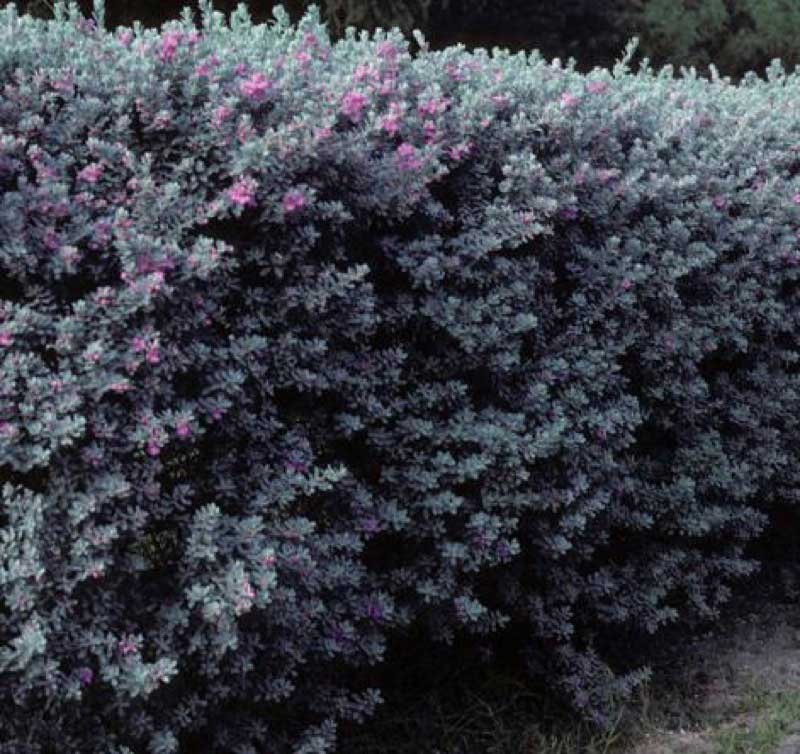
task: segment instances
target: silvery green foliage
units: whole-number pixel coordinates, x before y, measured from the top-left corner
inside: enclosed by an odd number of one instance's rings
[[[538,57],[450,49],[411,57],[401,32],[354,33],[332,46],[315,7],[294,27],[280,8],[272,25],[252,25],[242,5],[227,23],[206,1],[198,29],[189,12],[160,30],[104,29],[101,2],[92,22],[60,4],[53,22],[0,13],[0,387],[0,466],[4,478],[0,524],[0,742],[13,752],[173,753],[333,752],[338,722],[365,719],[381,696],[360,679],[384,657],[386,639],[415,622],[443,642],[471,634],[476,647],[503,629],[522,628],[531,660],[587,715],[602,722],[610,701],[629,692],[645,671],[609,665],[608,641],[715,615],[735,582],[755,569],[744,548],[764,528],[766,507],[796,497],[798,219],[796,78],[771,67],[768,83],[751,76],[741,85],[627,69],[634,48],[613,68],[584,76]]]

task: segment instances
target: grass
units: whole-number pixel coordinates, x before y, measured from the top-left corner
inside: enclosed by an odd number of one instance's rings
[[[779,609],[773,615],[767,606],[753,606],[753,613],[737,622],[724,621],[724,628],[674,650],[679,654],[665,657],[648,684],[640,688],[635,697],[619,707],[611,730],[602,733],[579,721],[566,708],[559,706],[549,688],[531,685],[521,668],[491,663],[484,668],[460,666],[456,668],[442,656],[438,662],[424,661],[436,668],[418,666],[410,658],[406,676],[386,694],[386,701],[369,724],[351,731],[340,749],[350,754],[602,754],[775,754],[791,733],[800,733],[800,686],[785,671],[800,673],[800,634],[792,641],[790,628],[781,635],[774,630],[781,625],[800,626],[800,612],[792,605],[786,611],[795,617],[788,621]]]
[[[713,733],[713,739],[717,749],[716,754],[774,754],[780,745],[790,733],[797,730],[800,723],[800,691],[794,691],[771,693],[763,689],[755,689],[748,695],[743,719],[719,726]]]
[[[664,729],[664,723],[674,723],[678,698],[655,687],[644,688],[638,700],[620,714],[617,725],[608,733],[598,733],[559,712],[552,718],[554,711],[542,697],[510,678],[497,678],[490,684],[469,694],[471,701],[457,710],[444,699],[428,696],[422,699],[418,708],[393,716],[384,716],[377,727],[362,736],[349,740],[347,750],[353,754],[559,754],[747,754],[775,754],[782,742],[795,730],[800,730],[800,691],[774,692],[753,685],[739,700],[736,706],[706,719],[684,698],[685,727]]]

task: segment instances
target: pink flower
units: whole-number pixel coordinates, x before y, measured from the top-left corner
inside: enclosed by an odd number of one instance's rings
[[[285,212],[293,212],[307,205],[307,200],[303,193],[300,190],[294,189],[287,192],[286,193],[283,198],[283,208]]]
[[[16,426],[6,421],[0,421],[0,436],[7,437],[12,437],[17,434],[17,430]]]
[[[192,433],[189,426],[186,422],[182,422],[177,425],[176,429],[176,433],[179,437],[184,438],[188,437]]]
[[[273,82],[267,78],[260,72],[256,72],[250,76],[250,78],[240,84],[240,92],[244,95],[251,99],[261,99],[273,86]]]
[[[160,447],[154,442],[152,441],[147,444],[147,453],[152,457],[157,457],[160,453]]]
[[[726,201],[725,197],[721,195],[718,195],[713,198],[712,203],[715,208],[719,209],[723,209],[726,205]]]
[[[212,121],[215,126],[219,127],[222,122],[232,113],[231,109],[223,105],[216,108],[213,113],[213,117]]]
[[[800,193],[794,195],[793,200],[794,203],[800,205]]]
[[[241,63],[236,66],[234,70],[234,74],[238,76],[243,75],[247,72],[248,67],[246,63]]]
[[[446,66],[446,71],[451,78],[457,81],[464,81],[465,77],[464,73],[451,63]]]
[[[332,132],[330,128],[327,127],[315,128],[314,135],[317,140],[322,140],[330,136]]]
[[[416,149],[413,145],[406,143],[402,143],[398,148],[396,152],[399,166],[402,170],[410,170],[420,168],[422,163],[416,156]]]
[[[449,153],[450,157],[454,160],[458,161],[465,155],[470,152],[472,145],[469,143],[463,143],[458,145],[457,145],[450,148]]]
[[[384,618],[384,612],[382,606],[377,600],[370,600],[368,604],[366,613],[369,618],[375,622],[378,622]]]
[[[610,180],[618,177],[619,173],[618,169],[601,169],[597,171],[597,176],[600,181],[605,184]]]
[[[240,179],[229,191],[229,199],[234,203],[243,206],[254,204],[253,190],[257,184],[251,179]]]
[[[146,357],[146,361],[150,364],[155,364],[159,363],[160,359],[158,346],[152,346],[147,350]]]
[[[82,667],[78,672],[78,677],[80,682],[82,686],[86,686],[90,685],[93,681],[94,677],[93,671],[87,667]]]
[[[220,420],[222,416],[222,411],[219,409],[214,409],[210,412],[212,417],[215,420]]]
[[[175,57],[182,35],[180,32],[175,31],[171,31],[166,33],[162,39],[159,54],[159,58],[164,62],[170,61]]]
[[[147,347],[145,340],[139,336],[135,336],[132,341],[132,345],[134,352],[139,352],[144,351]]]
[[[429,98],[426,102],[421,104],[417,106],[417,111],[420,116],[425,116],[423,115],[428,114],[435,115],[439,110],[439,103],[440,101],[435,98]]]
[[[133,32],[128,29],[124,29],[119,36],[119,40],[121,44],[127,47],[133,39]]]
[[[394,75],[387,75],[387,77],[381,82],[381,86],[379,92],[382,96],[390,93],[396,84],[396,79]]]
[[[371,67],[360,64],[356,66],[356,70],[353,75],[354,81],[359,82],[371,75],[373,71]]]
[[[98,163],[91,163],[81,170],[78,175],[78,179],[86,181],[90,183],[96,183],[102,174],[103,170],[103,166]]]
[[[382,118],[380,123],[380,127],[387,132],[393,135],[393,134],[397,133],[399,127],[398,123],[397,116],[393,115],[389,115]]]
[[[393,60],[397,57],[398,51],[394,43],[387,41],[383,41],[378,45],[377,52],[378,56],[389,60]]]
[[[372,516],[369,516],[361,521],[361,527],[363,531],[370,533],[374,533],[380,530],[380,525],[378,519]]]
[[[57,233],[53,229],[48,229],[47,233],[45,233],[44,240],[44,244],[50,251],[54,251],[58,248],[60,244],[60,240]]]
[[[132,389],[131,383],[123,382],[114,382],[108,386],[111,391],[117,393],[123,393]]]
[[[423,125],[424,137],[427,143],[435,139],[436,135],[436,126],[434,122],[430,120],[426,120]]]
[[[587,91],[592,94],[600,94],[604,93],[608,90],[608,86],[607,82],[603,81],[589,81],[586,86]]]
[[[574,106],[579,102],[579,98],[569,92],[565,92],[561,97],[560,102],[563,107],[570,107]]]
[[[129,639],[123,639],[118,643],[118,647],[120,654],[124,656],[138,652],[136,646],[133,640]]]
[[[5,331],[0,331],[0,346],[9,346],[13,344],[14,339],[13,335],[9,332],[4,330]]]
[[[365,95],[355,91],[349,91],[344,95],[342,103],[341,111],[354,121],[358,121],[361,116],[363,108],[366,107],[368,101]]]
[[[622,281],[621,285],[622,289],[627,291],[628,289],[629,291],[632,286],[632,282],[628,279],[626,278]]]
[[[244,144],[254,135],[254,131],[250,125],[244,119],[237,128],[236,136],[239,143]]]

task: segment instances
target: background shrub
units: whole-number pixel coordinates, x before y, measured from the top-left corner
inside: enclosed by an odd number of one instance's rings
[[[800,6],[790,0],[682,0],[676,3],[665,0],[635,0],[617,16],[617,23],[629,33],[640,35],[641,53],[651,58],[655,66],[671,63],[695,66],[703,72],[712,61],[722,73],[737,81],[749,71],[761,71],[775,58],[780,58],[789,71],[800,62],[800,46],[797,41],[800,30]]]

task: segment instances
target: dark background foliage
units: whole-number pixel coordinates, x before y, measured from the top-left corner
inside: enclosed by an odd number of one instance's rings
[[[791,0],[578,0],[336,0],[316,0],[333,38],[341,37],[347,24],[372,31],[377,27],[399,26],[407,35],[414,28],[422,29],[434,50],[462,42],[468,48],[502,46],[513,51],[539,49],[545,57],[575,58],[578,71],[587,72],[596,66],[611,67],[629,38],[635,35],[640,38],[639,54],[649,57],[656,69],[666,64],[696,66],[700,75],[707,76],[709,63],[714,63],[722,75],[737,83],[749,69],[762,73],[773,58],[780,57],[789,71],[799,63],[800,4]],[[146,27],[156,27],[177,16],[182,7],[197,7],[197,0],[106,0],[106,17],[111,28],[138,20]],[[216,0],[215,8],[227,15],[243,1],[256,23],[270,21],[275,0]],[[55,0],[16,0],[19,11],[44,18],[51,17]],[[283,0],[293,22],[297,22],[312,0]],[[91,14],[92,0],[79,0],[78,5],[86,16]],[[0,0],[0,6],[8,4],[8,0]]]

